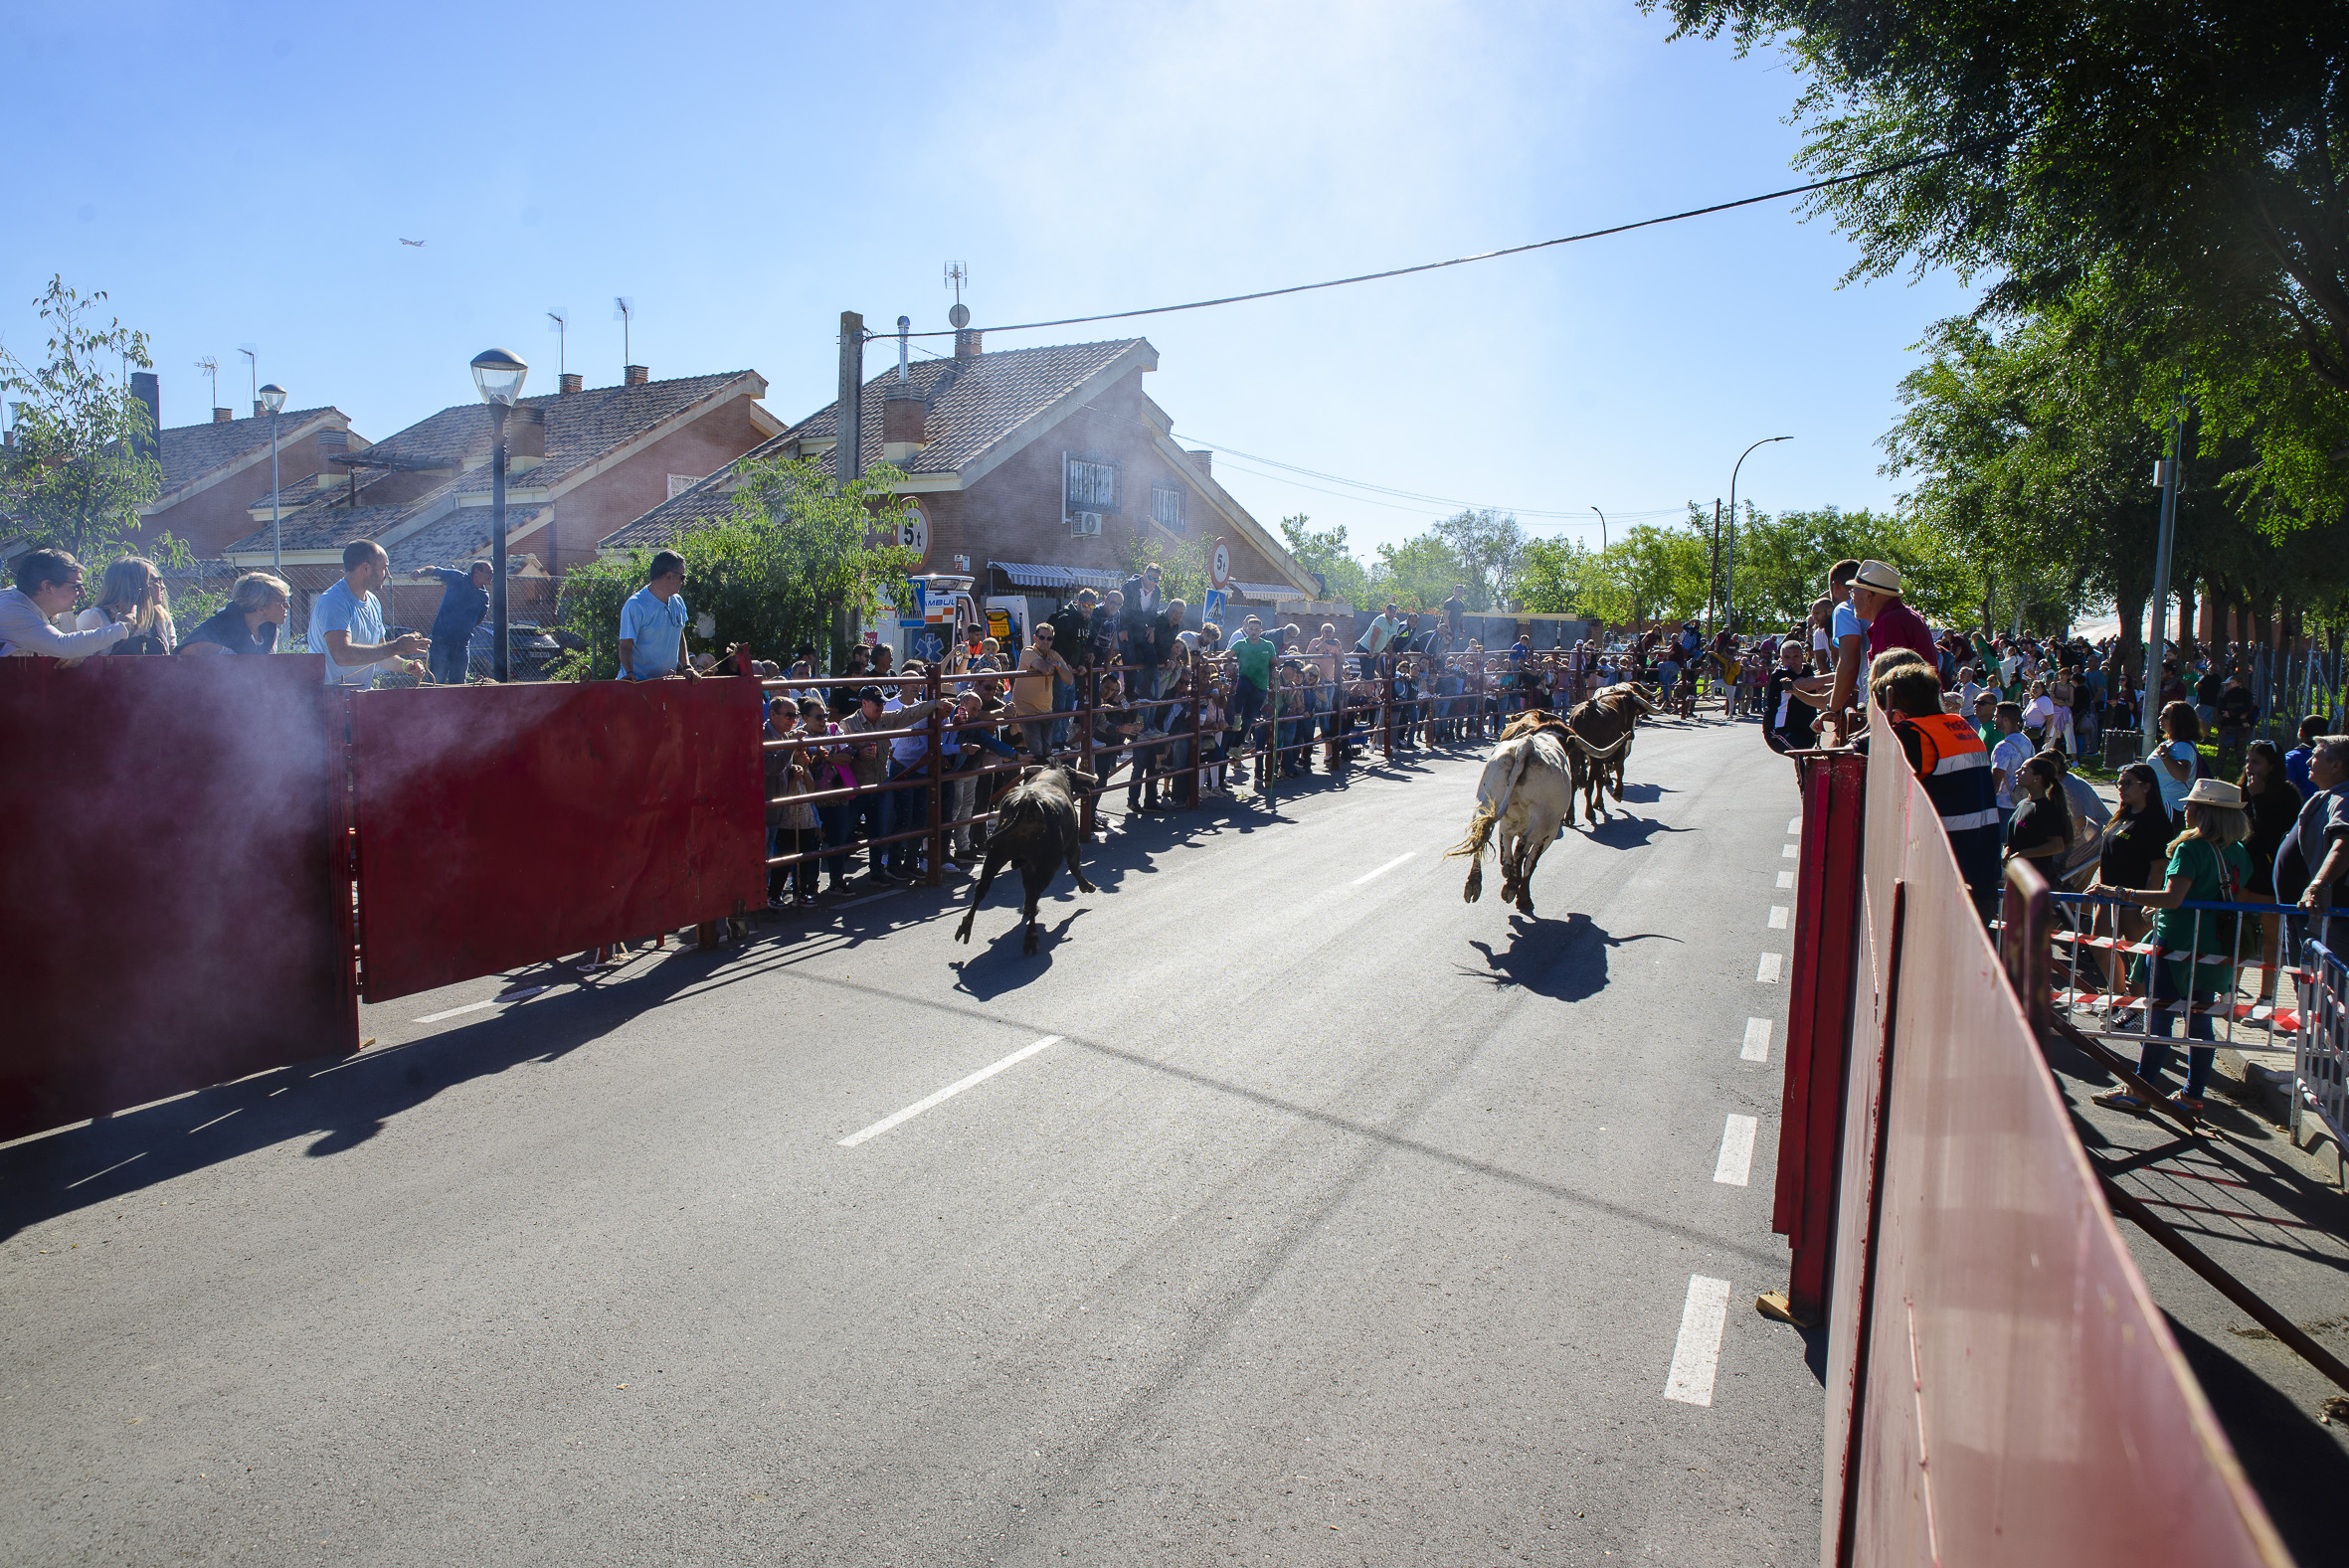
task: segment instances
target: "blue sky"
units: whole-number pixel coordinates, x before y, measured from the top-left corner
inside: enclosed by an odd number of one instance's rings
[[[569,365],[605,385],[623,362],[614,294],[635,300],[634,356],[658,377],[755,367],[787,420],[829,401],[838,311],[945,328],[944,261],[966,261],[978,325],[1116,310],[1377,269],[1574,232],[1791,185],[1793,75],[1775,54],[1736,61],[1723,44],[1665,43],[1669,25],[1626,4],[772,5],[293,7],[282,3],[33,8],[9,0],[0,21],[15,91],[10,226],[0,246],[0,337],[22,356],[40,348],[31,300],[54,270],[152,334],[168,425],[208,417],[201,355],[220,358],[223,403],[249,406],[243,343],[298,406],[334,403],[375,438],[471,393],[465,362],[494,343],[532,362],[531,391],[553,390],[557,348],[542,311],[570,307]],[[988,347],[1146,334],[1163,355],[1149,386],[1184,436],[1409,492],[1539,511],[1605,509],[1616,526],[1725,494],[1736,453],[1760,436],[1793,435],[1747,461],[1738,491],[1763,507],[1888,504],[1878,444],[1923,327],[1969,300],[1948,276],[1838,287],[1851,246],[1789,202],[1396,281],[1100,327],[991,337]],[[1357,549],[1417,532],[1446,508],[1323,493],[1239,458],[1218,458],[1217,475],[1265,522],[1296,511],[1348,526]]]

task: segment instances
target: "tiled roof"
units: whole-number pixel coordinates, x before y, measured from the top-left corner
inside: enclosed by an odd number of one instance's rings
[[[159,433],[163,484],[160,498],[172,496],[212,474],[258,457],[266,458],[271,436],[271,420],[265,416],[224,422],[168,428]],[[283,411],[276,419],[281,453],[311,423],[328,419],[347,428],[347,418],[330,406],[297,411]]]
[[[955,472],[1131,351],[1149,346],[1140,338],[982,353],[966,359],[923,360],[910,365],[907,382],[899,383],[894,366],[864,384],[861,394],[860,457],[865,468],[882,461],[884,402],[892,396],[913,395],[927,400],[926,445],[902,466],[911,474]],[[837,400],[791,430],[793,437],[836,440],[838,406]]]
[[[371,446],[365,455],[375,462],[359,468],[360,501],[349,506],[347,483],[320,492],[282,519],[283,548],[319,549],[382,533],[462,496],[488,494],[493,478],[489,461],[492,424],[488,407],[478,402],[449,407]],[[764,384],[754,371],[740,371],[522,399],[518,406],[546,412],[546,458],[529,470],[509,475],[509,489],[545,489],[673,419],[747,381],[743,391],[755,397]],[[462,469],[412,501],[386,506],[367,505],[367,490],[386,476],[385,462],[399,462],[409,468]],[[236,554],[269,548],[271,529],[266,525],[229,548]]]
[[[387,548],[395,579],[426,565],[454,566],[489,557],[491,518],[488,507],[461,507],[451,515],[422,528]],[[525,552],[521,546],[553,514],[552,506],[509,506],[507,512],[509,554],[535,553],[546,560],[542,540],[538,549]]]

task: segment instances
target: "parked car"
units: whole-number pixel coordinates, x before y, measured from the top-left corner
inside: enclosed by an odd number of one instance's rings
[[[511,676],[519,679],[543,674],[562,654],[562,645],[537,622],[511,621],[508,627],[509,662]],[[475,626],[468,639],[467,678],[486,678],[493,674],[494,635],[492,625],[485,620]]]

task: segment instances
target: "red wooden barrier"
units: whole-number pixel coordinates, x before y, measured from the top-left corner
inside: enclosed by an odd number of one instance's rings
[[[2118,1235],[2018,999],[1977,918],[1932,810],[1880,720],[1872,744],[1865,882],[1870,961],[1859,969],[1857,1046],[1839,1201],[1842,1229],[1830,1325],[1823,1566],[1971,1563],[2098,1568],[2174,1563],[2219,1568],[2289,1563]]]
[[[0,1036],[0,1138],[17,1135],[280,1065],[357,1049],[339,800],[330,793],[328,722],[343,702],[325,689],[317,656],[266,658],[94,658],[69,669],[47,659],[0,658],[0,954],[6,955],[8,1024]]]
[[[1865,759],[1842,754],[1814,756],[1806,762],[1782,1095],[1780,1152],[1773,1197],[1772,1230],[1788,1237],[1792,1256],[1786,1298],[1787,1310],[1800,1322],[1815,1322],[1824,1314],[1836,1227],[1835,1204],[1857,951],[1862,823],[1866,801]]]
[[[557,683],[370,692],[353,700],[350,745],[360,851],[360,925],[365,998],[378,1001],[598,947],[762,909],[766,884],[760,686],[750,678],[691,681]]]

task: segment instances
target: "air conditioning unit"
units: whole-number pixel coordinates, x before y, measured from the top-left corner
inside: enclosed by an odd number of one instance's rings
[[[1102,532],[1103,515],[1098,512],[1079,512],[1073,515],[1073,535],[1078,536],[1099,536]]]

